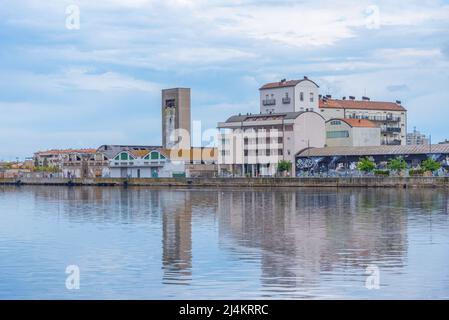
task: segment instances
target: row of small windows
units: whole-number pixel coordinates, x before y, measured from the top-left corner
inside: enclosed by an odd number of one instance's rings
[[[326,137],[331,139],[334,138],[348,138],[349,136],[349,131],[345,130],[343,131],[327,131],[326,135],[328,136]]]
[[[166,159],[166,157],[158,152],[156,151],[152,151],[152,152],[146,155],[143,159],[148,160],[162,160]],[[130,160],[135,160],[136,158],[130,154],[126,152],[122,152],[113,159],[116,160],[126,161]]]
[[[314,93],[310,92],[312,93],[309,93],[309,100],[310,102],[314,102]],[[303,102],[304,100],[304,92],[300,92],[300,101]],[[285,99],[288,99],[289,97],[288,93],[285,93]],[[266,96],[267,101],[270,97],[267,93]],[[274,99],[274,94],[271,94],[271,99]]]

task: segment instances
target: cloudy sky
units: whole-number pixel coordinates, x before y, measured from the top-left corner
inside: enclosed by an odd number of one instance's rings
[[[449,137],[449,1],[435,0],[362,1],[358,0],[337,1],[186,0],[0,0],[0,160],[9,160],[32,155],[35,150],[72,147],[97,147],[102,144],[161,144],[160,93],[161,88],[181,86],[192,88],[192,120],[201,120],[203,129],[216,127],[216,123],[237,112],[258,112],[258,88],[265,82],[277,81],[282,78],[295,79],[307,75],[320,85],[321,93],[336,96],[353,95],[360,97],[365,94],[376,100],[393,101],[400,98],[409,111],[409,129],[415,127],[431,136],[434,143]],[[73,4],[80,10],[79,30],[73,16]]]

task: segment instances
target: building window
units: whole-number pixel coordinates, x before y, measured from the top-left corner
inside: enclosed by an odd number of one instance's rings
[[[302,92],[300,92],[300,101],[304,101],[304,93]]]
[[[349,131],[345,130],[343,131],[328,131],[326,134],[328,139],[337,138],[348,138],[349,136]]]
[[[332,125],[341,125],[341,121],[335,120],[334,120],[329,123]]]
[[[314,94],[312,93],[310,93],[310,102],[313,102],[314,100]]]

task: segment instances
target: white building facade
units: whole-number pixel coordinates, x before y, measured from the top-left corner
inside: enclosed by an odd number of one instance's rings
[[[281,80],[280,82],[268,83],[264,85],[259,89],[260,93],[260,113],[275,113],[308,111],[317,111],[319,104],[319,91],[318,93],[319,86],[314,82],[305,77],[304,79],[298,80]]]
[[[185,176],[185,166],[183,161],[170,161],[167,155],[160,150],[140,150],[140,152],[134,151],[122,151],[110,160],[109,166],[111,178],[162,178],[181,177]]]
[[[308,111],[294,112],[232,116],[225,122],[218,124],[219,133],[218,138],[218,165],[219,175],[248,176],[273,176],[277,174],[279,161],[284,160],[294,163],[296,153],[306,148],[316,146],[324,147],[325,143],[325,120],[319,113]],[[294,167],[289,174],[295,175]]]

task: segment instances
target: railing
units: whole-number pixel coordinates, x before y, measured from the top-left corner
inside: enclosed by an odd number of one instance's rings
[[[401,140],[393,140],[389,141],[384,141],[383,140],[382,145],[401,145]]]
[[[275,105],[276,103],[276,99],[265,99],[267,100],[263,100],[262,102],[264,106]]]
[[[401,117],[385,116],[363,116],[359,115],[353,116],[355,115],[349,115],[348,118],[355,119],[365,119],[373,121],[395,122],[399,122],[401,119]]]
[[[382,133],[399,133],[401,132],[401,128],[397,127],[382,127],[381,129]]]
[[[290,104],[291,103],[291,99],[286,97],[287,98],[282,98],[282,103],[285,104]]]

